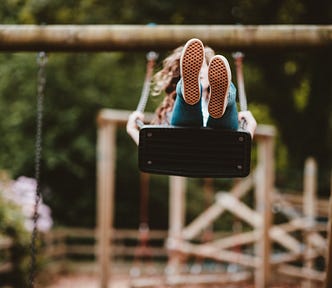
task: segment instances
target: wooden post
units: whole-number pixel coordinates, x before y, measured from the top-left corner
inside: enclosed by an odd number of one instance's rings
[[[270,242],[270,234],[269,236],[272,220],[272,195],[274,188],[274,139],[273,134],[270,135],[262,136],[257,139],[258,159],[258,165],[256,177],[256,187],[255,191],[256,197],[256,211],[262,215],[262,224],[260,228],[255,228],[260,230],[260,239],[256,245],[256,250],[257,254],[261,259],[261,267],[256,269],[255,278],[255,288],[263,288],[268,287],[271,275],[270,258],[271,243]]]
[[[204,195],[204,199],[205,205],[204,210],[208,209],[213,203],[214,201],[214,179],[212,178],[204,178],[203,191]],[[213,223],[209,223],[206,227],[203,232],[202,241],[204,242],[211,241],[213,238]]]
[[[317,166],[316,162],[313,158],[309,157],[305,162],[304,179],[304,203],[303,212],[305,216],[307,216],[308,220],[313,224],[312,222],[314,221],[316,214],[316,206],[317,182]]]
[[[330,191],[329,210],[329,218],[327,230],[328,234],[328,251],[326,259],[327,264],[325,274],[326,272],[325,281],[325,288],[329,288],[332,287],[332,173],[331,171],[330,180]]]
[[[313,158],[308,158],[305,163],[304,176],[304,187],[303,212],[308,222],[308,227],[305,232],[306,250],[306,254],[310,255],[313,251],[312,244],[310,240],[313,233],[313,228],[315,224],[316,209],[317,179],[317,164]],[[302,282],[302,288],[312,288],[312,281],[309,279]],[[305,261],[304,267],[311,269],[313,268],[313,259]]]
[[[116,163],[116,131],[118,125],[125,125],[131,112],[111,109],[102,109],[99,113],[97,119],[98,126],[97,145],[97,157],[96,161],[97,171],[97,217],[96,251],[97,265],[100,277],[100,288],[106,288],[110,281],[111,263],[112,252],[111,249],[113,228],[114,210],[115,177]],[[149,121],[152,119],[152,114],[146,113],[146,120]]]
[[[98,124],[97,147],[97,236],[97,254],[98,270],[100,274],[100,288],[107,288],[109,279],[111,250],[111,236],[113,224],[113,208],[115,172],[116,138],[116,124],[100,120]]]
[[[181,260],[180,255],[176,252],[172,252],[172,246],[174,242],[176,246],[177,240],[182,240],[182,230],[184,226],[185,222],[185,198],[186,182],[186,178],[177,176],[170,176],[169,179],[169,200],[169,230],[168,247],[171,252],[168,265],[167,270],[170,275],[175,274],[179,274],[180,270]]]

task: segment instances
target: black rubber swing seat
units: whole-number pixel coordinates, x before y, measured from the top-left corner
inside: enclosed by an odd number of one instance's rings
[[[155,174],[161,174],[203,178],[207,177],[220,178],[245,177],[250,173],[251,152],[251,137],[250,133],[244,130],[235,131],[214,129],[202,127],[202,128],[150,125],[141,127],[140,131],[138,155],[139,169],[144,172]]]

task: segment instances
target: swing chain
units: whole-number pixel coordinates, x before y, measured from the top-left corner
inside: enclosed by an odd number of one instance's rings
[[[39,219],[38,208],[41,200],[40,181],[40,173],[42,150],[42,131],[43,109],[44,94],[46,81],[46,77],[45,66],[47,62],[47,57],[45,52],[40,52],[37,56],[38,71],[37,78],[37,114],[36,125],[35,148],[35,170],[36,188],[34,208],[33,221],[33,229],[31,237],[31,244],[30,249],[31,257],[29,283],[29,287],[32,288],[34,287],[34,281],[36,269],[36,249],[37,233],[38,217]]]
[[[244,83],[243,70],[243,62],[244,54],[239,51],[232,54],[232,55],[235,60],[237,78],[238,92],[239,102],[241,111],[247,111],[248,109],[247,105],[247,101]],[[240,128],[246,130],[247,126],[247,122],[243,118],[240,123]]]

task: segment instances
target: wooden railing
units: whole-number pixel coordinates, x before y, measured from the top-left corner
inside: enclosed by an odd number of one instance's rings
[[[48,233],[43,236],[45,245],[44,255],[50,258],[57,259],[80,257],[85,258],[89,257],[94,259],[96,254],[96,232],[94,229],[78,228],[57,228]],[[138,230],[122,229],[113,231],[111,255],[114,258],[123,258],[134,259],[137,251],[140,247],[140,236]],[[166,259],[168,253],[164,247],[164,240],[167,236],[167,231],[159,230],[153,230],[149,232],[148,240],[149,238],[148,246],[149,254],[156,258]]]

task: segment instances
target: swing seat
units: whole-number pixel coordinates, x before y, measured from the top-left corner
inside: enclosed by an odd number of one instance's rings
[[[250,133],[244,130],[235,131],[214,129],[203,127],[198,128],[190,127],[164,126],[156,125],[145,125],[140,130],[138,155],[139,169],[144,172],[156,174],[161,174],[203,178],[207,177],[220,178],[245,177],[250,173],[251,152],[251,137]]]

